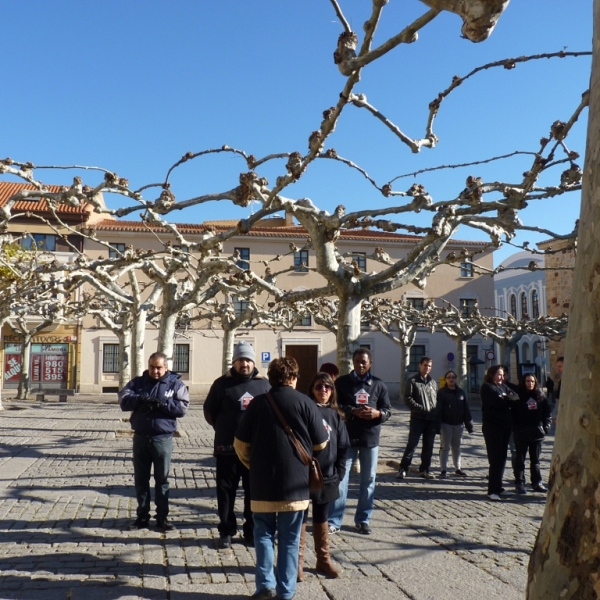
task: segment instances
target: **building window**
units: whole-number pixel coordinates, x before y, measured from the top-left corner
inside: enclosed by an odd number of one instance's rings
[[[29,234],[21,239],[21,246],[25,249],[37,248],[38,250],[55,251],[56,249],[56,235],[50,234]]]
[[[103,362],[102,373],[118,373],[119,371],[120,360],[119,344],[103,344]]]
[[[294,253],[294,272],[308,272],[309,259],[308,254],[308,250],[301,250]]]
[[[460,263],[460,268],[461,272],[459,276],[467,278],[472,278],[474,275],[474,269],[471,257],[466,257],[464,261]]]
[[[517,313],[516,298],[514,294],[511,294],[510,299],[510,314],[515,318],[517,318]]]
[[[520,295],[521,314],[521,318],[524,319],[528,319],[529,317],[527,303],[527,296],[524,291]]]
[[[110,243],[109,256],[109,258],[119,258],[121,255],[125,250],[125,244],[123,243]]]
[[[173,361],[173,371],[177,373],[189,373],[189,354],[190,348],[189,344],[175,344],[174,348]]]
[[[356,262],[358,267],[361,271],[366,272],[366,253],[354,253],[352,256],[352,260]]]
[[[408,369],[409,372],[419,372],[419,364],[421,360],[425,355],[425,345],[413,345],[410,349],[410,361]]]
[[[236,263],[237,266],[245,270],[249,270],[250,268],[249,260],[250,260],[250,248],[234,248],[234,253],[235,251],[239,252],[239,259]]]
[[[424,310],[425,306],[425,299],[421,297],[416,297],[418,298],[407,298],[406,300],[407,304],[411,306],[413,308],[419,310]]]
[[[539,318],[540,314],[539,305],[539,296],[537,290],[533,290],[531,295],[532,309],[532,317],[535,319]]]
[[[301,326],[305,326],[309,327],[312,326],[312,318],[310,314],[309,315],[303,316],[299,324]]]
[[[236,296],[234,296],[232,300],[236,317],[240,316],[245,310],[249,307],[250,303],[248,300],[241,299]]]
[[[477,303],[477,299],[472,299],[460,298],[460,309],[462,317],[470,317],[474,314],[476,307]]]

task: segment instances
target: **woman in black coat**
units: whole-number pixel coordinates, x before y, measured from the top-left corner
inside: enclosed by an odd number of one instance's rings
[[[329,549],[329,532],[328,515],[329,503],[339,497],[339,484],[345,475],[347,450],[350,444],[343,413],[338,407],[336,391],[333,379],[329,374],[320,371],[313,379],[309,388],[309,396],[316,404],[330,434],[329,442],[325,449],[321,450],[316,456],[322,471],[325,484],[323,488],[311,493],[313,512],[313,534],[317,559],[316,570],[330,578],[339,578],[339,572],[331,561]],[[308,508],[305,513],[301,534],[298,568],[298,581],[303,581],[303,565]]]
[[[508,444],[512,429],[512,422],[511,407],[519,397],[514,391],[505,384],[505,369],[500,365],[495,365],[488,369],[480,392],[482,404],[482,431],[486,446],[489,464],[488,489],[488,498],[493,501],[500,501],[502,496],[513,495],[502,487],[502,481],[507,458]]]
[[[514,461],[514,471],[517,493],[526,495],[525,482],[525,460],[529,451],[531,483],[534,491],[543,492],[547,491],[542,482],[540,467],[540,456],[543,439],[550,429],[552,418],[549,403],[540,388],[536,377],[532,374],[526,374],[523,379],[518,389],[519,399],[512,407],[514,437],[516,450]]]

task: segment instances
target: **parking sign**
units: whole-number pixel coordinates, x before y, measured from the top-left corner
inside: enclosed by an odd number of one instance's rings
[[[261,362],[265,363],[269,363],[271,360],[271,353],[269,352],[261,352]]]

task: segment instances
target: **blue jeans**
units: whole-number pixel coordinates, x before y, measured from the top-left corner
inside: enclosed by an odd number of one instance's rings
[[[343,520],[348,492],[348,488],[351,465],[357,454],[360,462],[360,483],[358,503],[354,519],[356,524],[369,523],[374,507],[374,497],[378,455],[378,446],[369,448],[365,447],[352,447],[347,450],[346,471],[344,478],[340,483],[340,497],[330,504],[328,524],[340,528]]]
[[[422,435],[423,438],[421,457],[421,463],[419,468],[419,472],[429,471],[431,464],[437,426],[436,420],[429,420],[411,416],[409,426],[409,431],[408,440],[400,465],[400,471],[408,471],[413,458],[414,452]]]
[[[150,516],[150,478],[152,465],[154,469],[156,515],[157,519],[163,519],[167,517],[169,510],[168,504],[169,488],[168,477],[173,445],[173,440],[172,436],[164,438],[153,438],[134,434],[133,446],[134,481],[138,505],[137,512],[138,517],[147,520]]]
[[[292,599],[296,591],[300,535],[304,511],[294,511],[290,512],[268,513],[253,513],[254,523],[254,537],[256,556],[255,582],[257,591],[264,589],[276,589],[277,597],[286,600]],[[278,553],[276,567],[274,563],[274,552],[276,531],[277,533]]]

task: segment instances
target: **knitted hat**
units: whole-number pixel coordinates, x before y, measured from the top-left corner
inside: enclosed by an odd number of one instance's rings
[[[254,350],[250,344],[246,342],[239,342],[235,347],[233,353],[233,357],[232,362],[244,358],[256,363]]]

